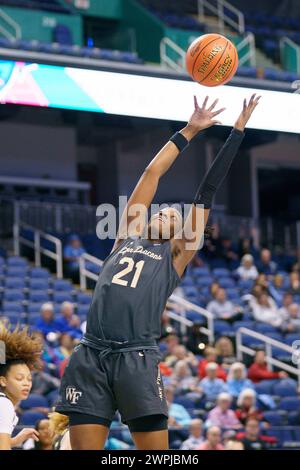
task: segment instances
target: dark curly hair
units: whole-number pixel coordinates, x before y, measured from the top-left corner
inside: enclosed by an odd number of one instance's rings
[[[6,376],[9,370],[13,365],[20,364],[26,364],[31,370],[40,367],[41,365],[40,357],[42,352],[42,344],[39,338],[34,338],[28,331],[27,327],[21,329],[18,325],[13,331],[12,331],[0,322],[0,341],[4,342],[5,346],[5,354],[6,364],[0,364],[0,376]]]

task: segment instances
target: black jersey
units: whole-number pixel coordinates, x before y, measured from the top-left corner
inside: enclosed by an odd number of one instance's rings
[[[179,283],[180,279],[173,265],[170,241],[162,243],[153,243],[146,239],[136,238],[128,238],[122,242],[118,248],[107,257],[104,263],[95,288],[92,301],[87,320],[87,333],[99,338],[116,341],[127,341],[159,338],[161,331],[161,315],[165,307],[168,298]]]

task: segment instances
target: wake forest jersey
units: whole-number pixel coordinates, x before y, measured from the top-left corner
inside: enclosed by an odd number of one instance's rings
[[[87,333],[102,339],[118,341],[130,341],[134,340],[159,338],[161,330],[161,315],[165,307],[168,298],[181,280],[173,267],[170,242],[156,244],[145,239],[137,238],[128,238],[122,242],[118,248],[108,256],[104,263],[96,285],[87,321]]]

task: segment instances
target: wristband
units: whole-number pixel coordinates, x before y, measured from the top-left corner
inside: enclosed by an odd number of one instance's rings
[[[181,152],[189,145],[189,141],[179,132],[176,132],[169,140],[174,143],[180,152]]]

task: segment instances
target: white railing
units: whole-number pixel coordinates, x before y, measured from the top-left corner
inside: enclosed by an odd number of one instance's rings
[[[169,67],[175,70],[180,72],[185,69],[185,60],[186,52],[173,41],[169,38],[165,37],[160,41],[160,53],[161,65]],[[177,55],[178,59],[177,61],[168,56],[168,50],[172,50],[172,54]]]
[[[13,228],[14,242],[14,249],[15,255],[20,255],[20,249],[21,245],[23,245],[32,248],[34,251],[34,257],[36,267],[41,267],[41,254],[55,261],[56,265],[56,274],[58,278],[63,278],[63,265],[62,244],[61,240],[40,230],[39,230],[32,226],[24,223],[20,223],[18,224],[14,224]],[[22,229],[32,231],[33,235],[33,241],[27,238],[21,234]],[[54,245],[53,251],[49,249],[42,247],[41,244],[43,240],[46,240]]]
[[[19,24],[4,11],[0,8],[0,19],[2,19],[6,25],[6,29],[2,24],[0,27],[0,33],[5,37],[10,40],[17,40],[21,39],[22,35],[22,30]],[[13,29],[13,33],[12,33],[8,30],[7,29],[7,25]]]
[[[173,300],[176,304],[182,307],[186,310],[192,311],[199,314],[199,320],[204,317],[207,319],[207,327],[202,326],[198,329],[208,337],[209,344],[213,344],[214,340],[214,317],[210,312],[203,308],[177,295],[173,294],[170,298],[171,302]]]
[[[235,7],[225,0],[198,0],[198,14],[200,22],[205,23],[205,12],[207,11],[211,14],[215,15],[218,19],[220,33],[221,31],[224,35],[225,30],[225,26],[229,26],[233,29],[243,35],[245,31],[245,24],[244,15],[239,9]],[[225,10],[228,10],[235,15],[235,19],[226,14]]]
[[[255,36],[251,33],[247,33],[247,35],[238,43],[236,47],[239,55],[239,66],[242,66],[250,62],[250,66],[255,67],[256,65],[256,57]],[[243,49],[247,50],[243,53],[242,54]]]
[[[284,362],[273,357],[272,347],[275,347],[279,349],[290,354],[292,359],[295,355],[297,351],[292,347],[285,344],[277,340],[270,338],[267,336],[256,332],[247,328],[242,327],[237,330],[236,341],[237,359],[242,362],[243,354],[244,353],[254,357],[256,350],[247,346],[243,345],[243,336],[249,336],[253,338],[261,341],[264,345],[268,365],[272,368],[274,366],[279,367],[280,369],[285,371],[296,376],[300,386],[300,356],[296,367],[296,364],[294,367]]]
[[[294,50],[296,57],[296,73],[300,74],[300,46],[293,41],[289,38],[288,37],[284,37],[280,39],[280,55],[281,63],[284,64],[285,48],[286,45],[292,49]]]
[[[89,269],[86,263],[91,263],[101,268],[103,264],[103,261],[89,254],[85,253],[79,257],[79,262],[80,284],[81,289],[85,290],[87,287],[87,278],[92,280],[96,282],[99,276],[99,275]]]

